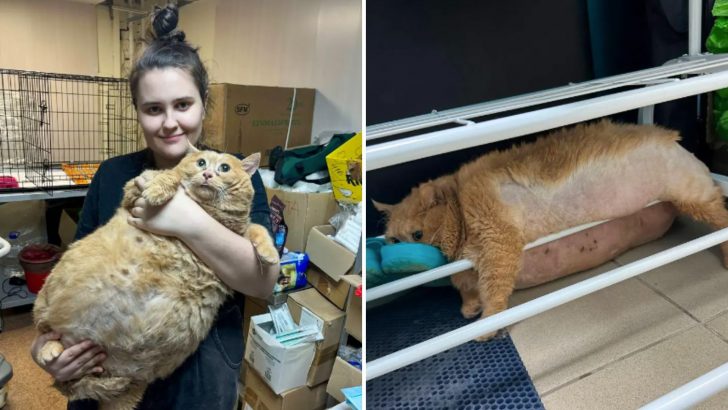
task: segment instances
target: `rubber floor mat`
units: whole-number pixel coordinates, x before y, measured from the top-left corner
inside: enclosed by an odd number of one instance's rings
[[[511,339],[507,334],[503,333],[485,343],[472,341],[377,378],[367,381],[366,394],[367,409],[544,409],[543,405]],[[460,296],[454,288],[419,288],[387,304],[367,310],[366,357],[368,362],[457,328],[472,322],[463,318],[460,312]]]

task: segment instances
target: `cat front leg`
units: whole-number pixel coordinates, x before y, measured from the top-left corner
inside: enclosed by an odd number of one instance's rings
[[[459,291],[462,300],[461,313],[465,319],[472,319],[482,312],[483,308],[480,299],[480,294],[478,284],[478,276],[476,272],[471,269],[455,274],[451,278],[452,285]]]
[[[478,276],[478,285],[480,302],[483,307],[481,319],[501,312],[507,308],[509,299],[515,287],[516,278],[522,266],[523,250],[524,243],[519,231],[504,224],[492,223],[486,228],[480,231],[477,242],[465,249],[464,256],[472,261]],[[497,332],[493,331],[476,338],[477,341],[486,341],[493,337]]]
[[[158,171],[149,182],[147,186],[142,193],[142,195],[151,206],[159,206],[164,204],[170,200],[176,193],[181,182],[180,177],[177,173],[172,170],[168,170],[164,171]]]
[[[252,242],[255,247],[258,254],[263,262],[272,265],[280,263],[278,252],[271,237],[266,228],[258,224],[251,223],[246,231],[244,236]]]
[[[129,209],[133,208],[135,201],[141,197],[142,197],[142,191],[136,183],[136,178],[133,178],[126,183],[123,190],[122,207]],[[148,170],[142,173],[140,177],[147,181],[152,180],[155,176],[161,172],[156,170]]]

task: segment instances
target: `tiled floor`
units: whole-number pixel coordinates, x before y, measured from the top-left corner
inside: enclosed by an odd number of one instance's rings
[[[722,266],[719,249],[712,248],[607,288],[533,317],[511,327],[510,334],[547,409],[633,409],[650,402],[716,367],[728,362],[728,271]],[[512,298],[512,305],[521,303],[713,231],[689,220],[679,219],[664,238],[631,251],[602,267],[538,287],[516,292]],[[722,392],[700,406],[704,409],[728,409],[728,392]]]

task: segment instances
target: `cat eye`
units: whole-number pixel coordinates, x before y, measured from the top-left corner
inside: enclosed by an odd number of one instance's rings
[[[197,165],[200,167],[205,167],[206,165],[206,161],[204,159],[200,159],[197,161]]]
[[[423,235],[422,231],[416,231],[412,234],[412,238],[416,241],[418,241],[422,239]]]
[[[399,239],[392,237],[390,237],[386,239],[387,242],[392,243],[399,243],[400,241]]]
[[[227,164],[222,164],[221,166],[220,164],[219,171],[222,172],[228,172],[230,170],[230,166]]]

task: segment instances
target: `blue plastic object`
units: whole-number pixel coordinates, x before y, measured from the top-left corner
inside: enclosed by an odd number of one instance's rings
[[[436,268],[447,263],[447,260],[440,250],[440,249],[431,245],[419,243],[403,243],[389,244],[381,247],[381,266],[384,273],[397,279],[402,277]],[[450,286],[451,283],[449,278],[443,278],[424,285],[425,286]]]
[[[375,409],[540,409],[544,408],[528,374],[509,336],[504,335],[484,343],[470,342],[380,377],[367,381],[367,407]],[[454,288],[418,288],[409,294],[390,303],[367,311],[367,362],[462,326],[471,322],[460,315],[460,297]]]
[[[386,245],[381,247],[381,265],[384,272],[390,274],[408,274],[426,271],[445,264],[447,261],[445,257],[438,248],[430,245],[418,243],[403,243],[399,243]]]
[[[383,273],[381,263],[381,257],[380,250],[386,243],[384,238],[367,238],[366,243],[366,271],[367,275],[371,274],[376,275],[380,275]]]

